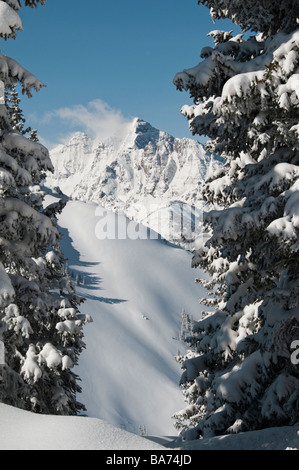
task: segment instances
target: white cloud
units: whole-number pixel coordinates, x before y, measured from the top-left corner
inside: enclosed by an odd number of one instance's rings
[[[58,119],[62,121],[63,127],[67,128],[70,130],[79,130],[85,133],[92,138],[97,138],[104,141],[113,136],[123,136],[127,131],[129,126],[132,122],[133,118],[129,119],[124,117],[121,111],[112,108],[106,103],[100,99],[97,99],[90,102],[85,106],[80,104],[70,107],[66,107],[47,113],[43,120],[44,124],[51,122]]]

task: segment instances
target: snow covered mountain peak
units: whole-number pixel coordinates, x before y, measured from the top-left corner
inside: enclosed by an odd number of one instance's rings
[[[76,145],[82,143],[82,142],[91,143],[92,141],[88,136],[86,133],[78,131],[79,132],[75,132],[71,137],[68,145]]]
[[[47,186],[59,186],[63,192],[71,198],[84,201],[94,202],[117,212],[121,211],[129,218],[147,225],[169,240],[174,241],[177,236],[169,232],[169,219],[172,215],[174,205],[178,203],[196,207],[200,212],[199,192],[200,186],[208,171],[219,165],[219,161],[206,153],[201,144],[192,139],[179,139],[155,128],[141,118],[135,118],[126,130],[126,135],[113,138],[103,142],[92,138],[81,132],[75,133],[67,144],[57,147],[51,151],[51,157],[55,170],[54,174],[47,177]],[[149,221],[145,215],[154,212],[156,215]]]
[[[135,148],[139,149],[143,149],[150,143],[154,144],[160,137],[160,131],[151,126],[148,122],[144,121],[138,118],[134,121],[133,128]]]

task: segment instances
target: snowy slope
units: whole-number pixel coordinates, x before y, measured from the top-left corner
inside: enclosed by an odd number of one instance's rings
[[[128,432],[106,423],[99,419],[83,417],[71,417],[40,415],[22,410],[0,403],[0,450],[129,450],[136,450],[141,449],[150,450],[163,450],[162,446],[142,437]]]
[[[160,435],[175,434],[172,417],[173,413],[182,408],[184,401],[179,385],[181,370],[174,357],[183,345],[178,340],[181,323],[181,313],[184,308],[188,314],[198,318],[201,310],[197,300],[204,294],[194,280],[200,273],[191,269],[191,255],[183,249],[171,246],[161,239],[118,239],[104,238],[100,230],[104,221],[113,226],[118,220],[118,228],[122,234],[127,220],[124,216],[117,216],[94,204],[70,200],[59,219],[59,223],[64,235],[62,250],[69,259],[70,271],[75,279],[79,273],[86,286],[80,284],[77,291],[87,299],[80,311],[92,315],[94,322],[85,326],[85,340],[87,347],[81,356],[77,374],[82,378],[82,396],[78,399],[86,405],[88,416],[100,418],[138,434],[140,426],[145,426],[147,433]],[[137,223],[130,221],[130,231],[134,228],[138,229]]]
[[[266,430],[249,432],[238,435],[221,436],[183,443],[173,442],[157,437],[142,437],[128,432],[96,418],[80,417],[69,417],[40,415],[24,411],[0,403],[0,450],[115,450],[119,451],[133,450],[132,455],[138,456],[138,451],[148,451],[163,452],[168,455],[176,455],[177,449],[190,455],[190,451],[207,450],[299,450],[299,425],[291,427],[271,428]],[[198,458],[192,451],[192,461]]]
[[[114,223],[115,215],[93,204],[78,202],[69,202],[59,219],[63,236],[63,249],[69,258],[70,270],[75,278],[77,273],[81,273],[81,283],[78,287],[78,292],[86,296],[86,301],[82,309],[92,314],[94,322],[86,325],[85,330],[86,349],[81,356],[77,371],[81,377],[83,392],[79,398],[87,405],[87,417],[67,417],[38,415],[0,404],[0,450],[39,449],[61,450],[149,450],[174,452],[178,449],[187,452],[196,450],[264,450],[299,449],[299,426],[270,429],[227,436],[221,436],[183,443],[179,441],[172,425],[171,414],[182,408],[183,398],[178,384],[181,371],[173,359],[178,347],[183,347],[177,338],[180,327],[180,314],[182,307],[197,319],[201,312],[196,300],[203,294],[193,280],[200,273],[190,269],[190,255],[185,251],[159,240],[99,239],[99,224],[105,216]],[[142,438],[139,434],[139,427],[144,425],[149,436]],[[120,228],[124,229],[125,217],[118,217]],[[84,278],[86,285],[81,284]]]
[[[51,151],[51,159],[55,169],[55,173],[47,176],[47,186],[59,186],[63,192],[73,199],[99,203],[107,208],[123,213],[131,219],[144,224],[161,234],[168,240],[177,241],[181,239],[181,218],[186,220],[183,230],[185,236],[191,238],[202,215],[202,206],[199,200],[199,188],[207,174],[219,166],[219,161],[207,154],[199,143],[191,139],[178,139],[154,128],[148,123],[136,117],[128,129],[126,136],[102,142],[90,139],[86,134],[76,132],[66,145],[61,145]],[[195,220],[194,227],[190,225],[190,210]]]

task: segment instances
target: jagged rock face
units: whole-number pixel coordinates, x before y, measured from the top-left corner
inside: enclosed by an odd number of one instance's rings
[[[121,211],[130,218],[149,226],[170,241],[176,241],[174,235],[166,233],[165,228],[167,221],[162,218],[168,217],[175,204],[194,206],[194,210],[200,212],[201,206],[198,197],[200,186],[207,173],[220,165],[218,160],[206,154],[202,146],[194,140],[185,138],[177,139],[162,131],[155,129],[148,123],[140,119],[135,119],[132,124],[125,138],[115,139],[104,142],[93,140],[83,133],[76,133],[67,145],[61,145],[51,151],[51,159],[55,169],[54,174],[47,177],[47,186],[59,186],[64,193],[74,199],[94,202],[117,212]]]

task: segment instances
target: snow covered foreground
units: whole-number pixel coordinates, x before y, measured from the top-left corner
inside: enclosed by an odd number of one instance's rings
[[[92,315],[94,321],[85,326],[85,348],[76,371],[81,378],[82,394],[79,398],[87,408],[86,417],[67,417],[38,415],[0,404],[0,450],[21,449],[37,450],[41,449],[92,450],[151,450],[172,452],[178,449],[188,452],[192,450],[285,449],[299,449],[299,426],[280,428],[182,443],[178,441],[171,416],[185,405],[179,385],[181,371],[174,358],[178,348],[183,348],[183,344],[178,340],[182,309],[197,319],[201,313],[198,300],[203,294],[194,280],[201,272],[190,269],[191,255],[183,250],[156,239],[141,240],[101,238],[104,220],[111,226],[117,220],[120,229],[124,228],[125,219],[93,204],[70,200],[59,219],[59,223],[64,236],[62,248],[69,261],[70,271],[75,279],[80,275],[78,290],[86,299],[80,310]],[[143,428],[149,436],[141,437],[139,427]],[[129,228],[137,230],[137,223],[131,222]]]
[[[177,450],[187,452],[199,450],[299,450],[299,426],[278,428],[221,437],[217,437],[184,443],[180,446],[176,443],[172,444],[163,439],[138,436],[96,418],[80,417],[67,417],[40,415],[18,409],[4,404],[0,404],[0,450],[114,450],[121,451],[125,450],[166,452],[168,454],[174,454]]]
[[[0,450],[122,450],[155,449],[159,450],[164,449],[160,445],[142,437],[118,428],[99,419],[84,417],[69,417],[41,415],[21,410],[0,403],[0,414],[1,418],[0,423]]]

